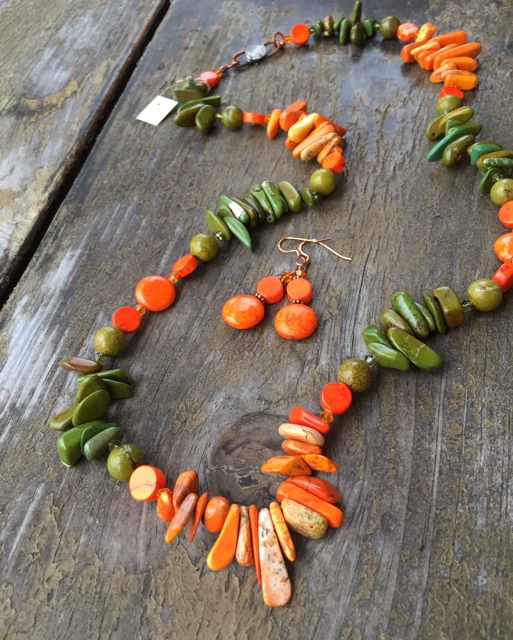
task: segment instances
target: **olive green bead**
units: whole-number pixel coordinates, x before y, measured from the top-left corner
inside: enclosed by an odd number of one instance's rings
[[[242,126],[243,122],[243,111],[238,107],[231,105],[225,108],[222,112],[221,116],[221,120],[224,126],[231,130],[237,130]]]
[[[455,291],[450,287],[446,286],[442,286],[432,290],[432,295],[438,302],[443,314],[445,322],[448,327],[457,327],[464,323],[464,312],[460,301]]]
[[[358,46],[362,46],[365,42],[365,30],[361,22],[357,22],[351,27],[350,34],[350,41],[352,45]]]
[[[322,20],[322,24],[323,34],[325,37],[329,37],[333,35],[334,31],[334,20],[332,16],[327,16]]]
[[[343,362],[339,367],[337,377],[338,381],[345,384],[353,391],[358,393],[366,391],[372,383],[372,369],[364,360],[358,359],[350,359]]]
[[[470,301],[478,311],[487,312],[494,310],[500,305],[503,297],[503,293],[501,288],[497,283],[490,279],[478,279],[470,284],[467,290],[467,296]]]
[[[391,328],[398,328],[408,333],[413,335],[413,331],[409,324],[396,312],[390,309],[383,309],[379,317],[379,322],[382,329],[387,332]]]
[[[429,336],[429,326],[422,314],[416,306],[414,300],[405,292],[395,292],[391,298],[394,310],[406,321],[413,331],[418,337],[425,338]]]
[[[106,385],[102,378],[94,374],[87,376],[83,377],[78,384],[78,389],[74,399],[75,404],[79,403],[86,397],[92,393],[99,390],[106,390]]]
[[[318,20],[318,21],[314,22],[311,28],[310,29],[310,33],[315,37],[319,37],[321,36],[323,32],[323,28],[322,21]]]
[[[390,344],[387,338],[380,330],[375,324],[369,324],[362,332],[363,340],[368,348],[371,344],[378,343],[382,345],[390,347]]]
[[[300,191],[300,195],[302,200],[307,207],[309,207],[313,206],[315,202],[315,198],[313,193],[311,189],[307,187],[305,187]]]
[[[124,399],[132,397],[133,393],[132,386],[123,382],[113,380],[105,379],[106,389],[109,394],[111,399]]]
[[[443,115],[458,108],[463,104],[461,99],[454,95],[446,95],[439,100],[436,106],[436,110],[439,115]]]
[[[114,381],[123,382],[127,384],[133,384],[134,382],[133,378],[129,372],[129,371],[123,368],[119,368],[115,369],[102,371],[95,375],[103,379],[116,380]],[[80,381],[81,377],[77,380]]]
[[[490,194],[492,201],[498,206],[502,206],[507,202],[513,200],[513,179],[507,178],[506,179],[500,180],[493,185],[491,189]]]
[[[210,133],[214,127],[215,122],[216,118],[216,113],[214,107],[210,105],[204,105],[198,112],[195,117],[195,124],[197,128],[201,133],[206,134]]]
[[[218,245],[217,241],[213,236],[206,234],[198,234],[192,238],[189,247],[190,253],[195,257],[203,262],[207,262],[210,261],[216,257],[218,252]]]
[[[441,307],[440,306],[437,301],[428,294],[423,294],[423,301],[428,310],[431,314],[434,319],[437,331],[442,334],[445,334],[447,329]]]
[[[382,36],[386,39],[390,39],[396,37],[398,29],[401,23],[399,19],[395,16],[390,16],[384,18],[380,23],[379,29]]]
[[[325,169],[318,169],[310,176],[310,188],[322,195],[327,196],[334,192],[336,186],[336,176],[332,171]]]
[[[95,333],[93,340],[94,346],[97,352],[107,356],[114,357],[120,355],[124,350],[126,343],[126,338],[124,333],[118,328],[111,326],[104,326]]]
[[[397,328],[392,328],[387,331],[387,336],[394,347],[408,358],[413,364],[422,369],[429,371],[433,371],[439,368],[442,364],[442,358],[435,351],[413,336]]]
[[[66,409],[53,416],[49,424],[50,428],[56,431],[60,431],[64,432],[72,427],[72,418],[74,413],[76,409],[76,405],[74,405]]]
[[[110,400],[109,393],[105,390],[97,390],[86,397],[77,405],[73,414],[72,421],[73,426],[79,426],[85,423],[102,418],[106,410]]]
[[[504,178],[503,172],[498,169],[488,169],[480,181],[479,186],[479,191],[484,194],[489,193],[494,185],[498,182]]]
[[[96,460],[108,454],[112,445],[120,441],[122,436],[122,430],[116,426],[111,426],[106,428],[89,439],[83,446],[83,454],[88,461]]]
[[[56,442],[56,446],[59,457],[65,466],[69,467],[75,464],[82,457],[81,442],[81,438],[83,431],[91,425],[85,424],[80,426],[72,428],[60,435]]]
[[[107,462],[107,467],[110,474],[114,479],[125,482],[129,481],[131,475],[136,468],[144,463],[144,456],[141,450],[136,446],[132,444],[123,444],[114,447],[110,453]]]
[[[435,320],[433,316],[429,310],[426,306],[420,303],[415,302],[415,305],[422,315],[428,326],[430,331],[434,332],[437,328]]]
[[[410,362],[406,356],[392,347],[375,342],[368,345],[368,349],[376,359],[379,365],[386,368],[397,369],[395,370],[406,371],[410,369]]]

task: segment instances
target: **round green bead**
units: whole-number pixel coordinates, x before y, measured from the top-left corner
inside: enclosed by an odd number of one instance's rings
[[[492,200],[496,205],[501,206],[507,202],[513,200],[513,179],[506,179],[500,180],[493,185],[491,189],[490,194]]]
[[[190,253],[195,257],[203,262],[207,262],[215,258],[218,252],[218,245],[217,241],[213,236],[206,234],[198,234],[192,238],[189,247]]]
[[[463,104],[461,99],[454,95],[446,95],[439,100],[436,106],[437,113],[440,115],[443,115],[458,108],[462,106]]]
[[[364,360],[358,359],[350,359],[343,362],[340,366],[338,370],[337,378],[339,382],[344,383],[353,391],[358,393],[366,391],[372,383],[372,369]]]
[[[237,130],[242,126],[243,122],[243,111],[238,107],[231,105],[225,108],[222,112],[221,116],[221,120],[224,126],[231,130]]]
[[[336,177],[334,173],[327,169],[318,169],[310,176],[310,188],[322,195],[327,196],[331,194],[336,189]]]
[[[503,297],[503,293],[501,288],[495,281],[488,279],[480,279],[471,283],[467,290],[467,297],[477,310],[484,312],[488,312],[497,308],[500,304]]]
[[[126,340],[125,334],[118,328],[111,326],[104,326],[95,333],[93,340],[94,346],[97,352],[107,356],[114,357],[120,355],[125,348]]]
[[[394,38],[397,34],[397,30],[401,23],[399,19],[395,16],[391,16],[383,18],[380,23],[379,29],[381,34],[385,39],[389,39]]]
[[[110,474],[114,479],[125,482],[128,482],[133,471],[139,466],[144,463],[144,457],[142,451],[136,446],[132,444],[122,444],[112,449],[107,460],[107,467]]]

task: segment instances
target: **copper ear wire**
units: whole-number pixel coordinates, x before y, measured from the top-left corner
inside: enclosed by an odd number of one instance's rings
[[[304,244],[309,243],[314,243],[320,245],[331,253],[343,260],[350,261],[353,259],[340,254],[324,243],[332,238],[315,239],[311,238],[289,237],[283,237],[278,241],[277,246],[278,250],[283,253],[290,253],[295,252],[297,256],[296,267],[298,269],[304,269],[310,262],[310,256],[303,251]],[[287,250],[282,248],[282,243],[289,240],[300,241],[300,243],[298,247],[294,249],[289,249]]]

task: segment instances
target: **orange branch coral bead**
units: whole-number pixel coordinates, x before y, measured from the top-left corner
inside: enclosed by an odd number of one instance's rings
[[[128,334],[136,331],[140,325],[141,321],[141,315],[136,308],[128,306],[124,306],[117,309],[112,316],[112,326],[113,326],[119,329],[124,333]]]
[[[321,406],[325,409],[330,411],[336,415],[344,413],[350,407],[352,400],[352,394],[350,388],[345,383],[331,382],[326,384],[321,391],[320,400]]]
[[[162,311],[169,307],[174,301],[176,294],[175,287],[167,277],[156,275],[151,275],[140,280],[136,286],[135,293],[135,298],[140,305],[151,311]]]

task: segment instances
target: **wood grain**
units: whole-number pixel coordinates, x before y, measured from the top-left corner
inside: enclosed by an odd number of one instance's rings
[[[45,4],[14,0],[0,5],[0,21],[2,72],[0,79],[0,146],[2,150],[0,161],[0,295],[8,288],[37,231],[45,221],[54,198],[90,142],[106,107],[116,94],[116,88],[134,58],[138,53],[150,28],[167,0],[145,0],[141,2],[91,0],[87,2],[59,1]]]
[[[182,537],[167,548],[163,542],[165,528],[150,505],[134,504],[124,486],[112,481],[101,463],[83,463],[66,470],[58,462],[47,420],[72,400],[74,377],[55,366],[67,354],[93,355],[91,338],[120,304],[131,304],[134,284],[147,273],[167,273],[195,233],[204,231],[203,211],[215,206],[220,193],[239,194],[266,178],[306,185],[315,165],[293,161],[281,138],[270,141],[260,129],[216,130],[209,138],[166,122],[155,129],[134,120],[143,105],[177,79],[228,61],[234,52],[308,17],[311,21],[341,10],[330,2],[262,5],[248,0],[219,2],[198,13],[186,0],[174,2],[17,289],[1,315],[1,506],[0,562],[2,638],[256,638],[354,640],[507,638],[512,627],[511,444],[511,294],[496,313],[469,315],[463,327],[429,342],[445,359],[440,373],[378,371],[371,390],[358,397],[333,429],[326,452],[340,467],[329,479],[342,491],[345,524],[317,543],[296,537],[298,559],[289,567],[294,593],[289,607],[271,611],[263,605],[253,570],[236,566],[210,573],[204,563],[214,538],[200,528],[192,545]],[[473,278],[491,276],[498,265],[491,246],[503,231],[491,200],[478,194],[476,171],[463,165],[450,170],[424,161],[430,145],[423,131],[435,114],[437,90],[419,68],[400,65],[398,43],[375,40],[363,49],[341,48],[331,39],[285,53],[243,73],[231,73],[220,89],[224,102],[264,113],[300,98],[348,128],[347,167],[335,193],[311,210],[257,230],[252,254],[234,241],[183,283],[171,310],[149,316],[117,364],[128,367],[137,381],[135,398],[115,404],[109,414],[172,482],[183,469],[199,469],[200,489],[244,503],[269,504],[278,480],[257,473],[262,461],[281,452],[277,429],[295,403],[318,412],[318,393],[346,357],[366,355],[360,332],[399,289],[417,297],[439,284],[452,284],[462,296]],[[510,3],[423,3],[386,1],[365,3],[366,15],[396,14],[419,24],[427,17],[444,31],[463,26],[483,43],[479,90],[468,96],[485,128],[483,134],[511,145],[510,106],[512,61],[505,48],[513,13]],[[222,323],[219,310],[230,295],[254,291],[258,278],[291,268],[290,257],[277,253],[276,240],[285,235],[332,237],[331,246],[355,258],[348,266],[313,246],[310,273],[319,327],[311,338],[300,343],[284,342],[271,328],[275,307],[253,331],[236,332]]]

